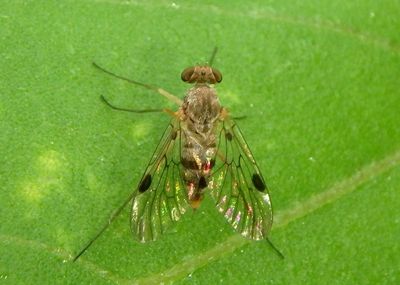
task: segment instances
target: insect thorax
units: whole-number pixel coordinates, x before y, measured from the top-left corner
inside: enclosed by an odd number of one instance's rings
[[[207,129],[203,130],[202,131],[201,127],[205,127],[209,125],[214,123],[218,118],[220,114],[221,108],[215,89],[211,86],[207,84],[197,84],[190,89],[189,89],[183,103],[182,108],[187,120],[189,120],[195,124],[199,128],[197,131],[206,133]]]
[[[183,167],[183,177],[187,185],[188,195],[189,200],[193,208],[197,208],[202,198],[203,192],[207,185],[215,159],[216,147],[216,138],[215,129],[219,121],[218,119],[221,111],[221,107],[215,89],[207,84],[197,84],[189,90],[182,106],[182,110],[185,115],[184,121],[182,123],[183,143],[181,156],[181,160]]]

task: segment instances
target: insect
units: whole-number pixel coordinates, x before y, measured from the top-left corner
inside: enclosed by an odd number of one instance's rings
[[[192,84],[183,101],[163,89],[122,77],[106,70],[95,64],[96,67],[113,76],[155,91],[180,106],[176,112],[169,110],[133,110],[116,107],[102,97],[105,103],[113,109],[134,112],[152,112],[163,111],[173,116],[163,134],[159,143],[150,160],[136,189],[125,202],[111,217],[108,222],[100,231],[79,253],[74,260],[80,257],[117,216],[125,205],[131,202],[131,228],[134,236],[141,242],[156,240],[170,225],[179,220],[186,211],[199,207],[206,193],[211,195],[218,210],[238,233],[247,238],[254,240],[267,240],[278,254],[283,255],[272,245],[267,236],[272,226],[273,218],[271,201],[267,186],[258,166],[238,126],[228,112],[220,103],[214,86],[222,81],[222,73],[211,65],[216,52],[216,48],[208,64],[185,68],[180,76],[183,81]]]

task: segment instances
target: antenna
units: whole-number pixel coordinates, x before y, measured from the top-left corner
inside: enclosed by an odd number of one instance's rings
[[[217,52],[218,51],[218,47],[216,46],[215,46],[211,56],[209,60],[209,66],[212,66],[214,60]]]

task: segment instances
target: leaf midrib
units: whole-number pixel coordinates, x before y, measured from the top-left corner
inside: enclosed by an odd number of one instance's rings
[[[338,200],[342,197],[351,193],[365,183],[374,179],[388,171],[400,165],[400,149],[394,153],[385,157],[381,160],[373,162],[363,167],[350,176],[335,184],[326,190],[319,193],[302,202],[298,202],[286,210],[278,212],[275,216],[275,221],[273,229],[281,228],[286,226],[290,223],[308,215],[321,208]],[[134,280],[121,278],[103,269],[89,261],[83,259],[79,260],[78,264],[91,271],[108,280],[123,284],[157,284],[163,282],[171,282],[179,280],[187,276],[200,268],[233,252],[239,248],[251,242],[238,234],[230,237],[223,242],[204,252],[190,258],[182,258],[183,262],[176,264],[170,268],[162,272]],[[4,235],[0,235],[0,243],[13,243],[18,245],[46,251],[61,258],[66,262],[72,258],[73,255],[61,249],[52,248],[45,244],[36,241],[23,239],[19,237]]]

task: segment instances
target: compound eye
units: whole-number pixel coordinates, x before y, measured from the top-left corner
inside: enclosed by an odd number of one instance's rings
[[[212,71],[216,81],[218,83],[222,81],[222,75],[220,71],[215,68],[212,68]]]
[[[181,78],[184,82],[188,82],[191,83],[191,81],[190,81],[195,69],[195,67],[189,67],[185,69],[184,69],[182,73],[181,74]]]

